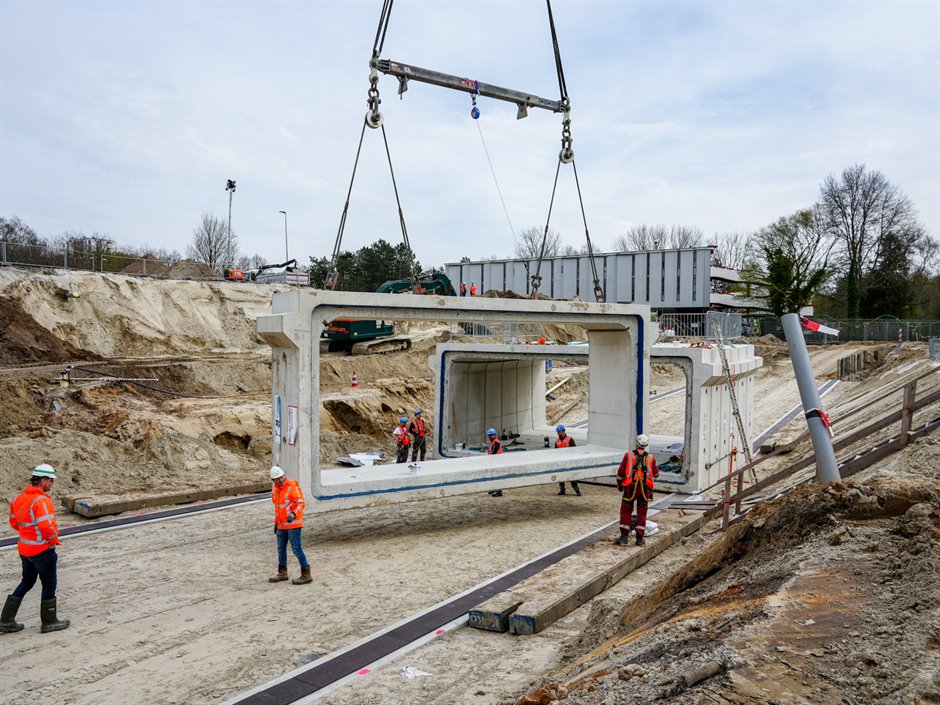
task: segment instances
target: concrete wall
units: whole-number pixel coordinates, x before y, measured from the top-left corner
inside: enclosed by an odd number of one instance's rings
[[[290,477],[299,480],[307,496],[311,511],[352,506],[362,506],[595,476],[619,460],[625,440],[642,428],[647,403],[650,338],[649,308],[641,306],[571,302],[329,292],[308,288],[275,293],[270,315],[258,317],[257,332],[272,348],[272,422],[275,428],[273,456]],[[605,387],[592,393],[589,413],[596,428],[594,446],[559,451],[509,454],[509,458],[468,458],[427,462],[418,473],[409,473],[405,465],[349,470],[320,468],[319,461],[319,338],[324,322],[344,315],[367,319],[489,323],[565,324],[582,326],[593,344],[589,365],[599,368],[592,381]],[[519,370],[499,369],[500,389],[497,396],[495,377],[484,378],[487,394],[521,420],[529,413],[518,399],[524,383],[519,383]],[[489,402],[482,402],[484,413],[494,408]],[[532,413],[539,408],[533,400]]]

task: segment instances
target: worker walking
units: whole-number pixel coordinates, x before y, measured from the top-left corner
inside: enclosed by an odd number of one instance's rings
[[[477,288],[475,283],[471,281],[470,290],[470,296],[472,297],[477,295]]]
[[[649,440],[647,435],[639,434],[636,438],[636,449],[625,454],[617,471],[618,485],[623,493],[620,511],[620,536],[614,543],[625,546],[628,542],[631,530],[636,530],[636,545],[640,546],[644,544],[644,539],[648,506],[653,497],[654,479],[660,473],[655,458],[647,450]],[[636,518],[634,523],[633,514],[634,502],[636,506]]]
[[[18,549],[22,565],[22,580],[7,598],[0,616],[0,633],[10,633],[22,630],[25,625],[14,620],[23,599],[39,578],[42,587],[40,604],[41,632],[46,633],[65,629],[71,624],[68,619],[58,619],[56,594],[57,582],[57,561],[56,546],[61,545],[53,503],[49,494],[56,478],[54,468],[47,464],[41,464],[33,468],[29,485],[10,504],[10,526],[19,532]]]
[[[419,409],[414,411],[414,419],[408,424],[408,431],[411,435],[412,457],[412,462],[418,461],[420,456],[420,461],[424,461],[426,453],[426,426],[422,416],[422,411]]]
[[[464,298],[467,294],[467,287],[465,282],[461,282],[460,285],[460,296]]]
[[[497,436],[496,430],[493,428],[489,428],[486,433],[488,441],[487,454],[490,455],[504,454],[502,446]],[[501,490],[489,491],[489,495],[495,497],[500,497],[504,495]]]
[[[394,430],[392,434],[396,442],[396,447],[397,451],[396,458],[396,463],[405,463],[408,459],[408,453],[410,445],[411,436],[407,428],[408,421],[408,417],[401,417],[399,424]]]
[[[270,470],[270,477],[273,483],[272,499],[275,509],[275,532],[277,540],[278,571],[268,581],[274,583],[288,580],[287,559],[287,545],[289,541],[292,551],[300,564],[301,575],[291,582],[296,585],[312,583],[310,566],[302,547],[301,538],[305,505],[303,493],[297,481],[287,478],[282,468],[274,465]]]
[[[554,444],[555,448],[575,447],[576,444],[573,438],[567,435],[565,425],[558,425],[556,428],[557,438]],[[581,496],[579,485],[578,481],[571,481],[570,483],[573,490],[577,496]],[[559,490],[556,495],[566,495],[565,482],[559,482]]]

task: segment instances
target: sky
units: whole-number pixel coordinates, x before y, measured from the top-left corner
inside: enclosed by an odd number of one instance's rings
[[[232,226],[244,252],[273,262],[331,255],[344,207],[366,108],[370,59],[382,4],[380,0],[332,2],[0,0],[0,217],[18,216],[44,237],[70,231],[104,234],[122,244],[185,251],[204,212],[228,219],[227,179],[233,179]],[[824,178],[858,162],[881,172],[913,200],[929,233],[940,239],[940,1],[635,2],[553,0],[552,6],[570,101],[573,144],[587,226],[596,249],[605,252],[629,227],[642,224],[699,226],[709,239],[727,232],[752,232],[817,201]],[[519,230],[551,224],[570,246],[583,247],[585,231],[572,167],[563,166],[551,201],[561,135],[561,115],[535,109],[518,121],[515,105],[480,97],[480,120],[470,118],[470,95],[413,81],[400,100],[397,79],[382,75],[378,85],[396,183],[412,248],[423,266],[512,255]],[[399,0],[394,4],[381,57],[558,100],[559,90],[545,4],[534,0]],[[379,239],[400,243],[402,236],[381,130],[367,130],[349,203],[342,248],[352,251]]]

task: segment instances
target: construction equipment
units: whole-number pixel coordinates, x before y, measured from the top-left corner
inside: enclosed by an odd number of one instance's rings
[[[325,323],[325,328],[321,335],[326,350],[330,352],[346,351],[353,355],[384,353],[406,350],[411,348],[411,339],[406,337],[393,337],[395,332],[393,324],[374,320],[347,318],[341,318]]]
[[[262,265],[256,270],[250,273],[250,279],[256,282],[264,284],[269,283],[283,283],[305,285],[309,285],[309,273],[298,268],[296,259],[292,259],[285,262],[277,264],[268,264]],[[268,272],[265,270],[277,269],[284,269],[280,272]]]
[[[364,319],[342,318],[328,322],[320,337],[329,342],[323,347],[328,352],[346,351],[353,355],[383,353],[406,350],[412,346],[408,337],[394,337],[395,329],[393,324]],[[412,279],[389,280],[377,288],[377,293],[409,294],[413,293],[433,295],[458,296],[449,278],[444,273],[436,273],[430,276],[420,278],[417,290]]]

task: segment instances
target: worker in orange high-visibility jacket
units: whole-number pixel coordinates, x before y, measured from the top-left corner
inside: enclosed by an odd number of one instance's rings
[[[654,456],[646,450],[650,441],[645,434],[639,434],[636,438],[636,449],[625,454],[617,471],[618,485],[623,493],[620,510],[620,536],[614,543],[624,545],[628,543],[631,530],[636,531],[636,545],[643,546],[649,502],[653,499],[654,479],[660,472]],[[636,519],[634,523],[633,516],[634,503],[636,507]]]
[[[557,425],[556,430],[557,438],[554,444],[555,448],[575,447],[576,444],[573,438],[566,433],[566,427],[563,425]],[[580,487],[578,481],[571,481],[571,485],[573,490],[577,496],[581,496]],[[558,495],[566,495],[565,482],[559,482],[559,488]]]
[[[407,463],[409,450],[411,439],[411,435],[407,428],[408,418],[403,416],[400,419],[399,425],[393,430],[392,434],[396,444],[396,463]]]
[[[494,428],[491,428],[486,431],[488,444],[487,449],[487,455],[493,455],[504,454],[504,451]],[[489,495],[495,497],[500,497],[504,495],[501,490],[494,490],[489,492]]]
[[[418,461],[420,456],[420,461],[424,461],[426,453],[427,431],[426,424],[422,417],[422,410],[419,409],[414,411],[414,419],[408,424],[408,430],[412,437],[411,445],[412,449],[411,454],[412,463]]]
[[[305,503],[303,493],[297,481],[288,479],[282,468],[274,465],[269,472],[273,484],[272,491],[272,499],[275,509],[275,532],[277,539],[278,570],[276,574],[268,579],[274,583],[288,580],[287,559],[287,546],[289,542],[291,548],[301,567],[301,575],[291,582],[296,585],[312,583],[310,566],[302,547],[301,536]]]
[[[0,614],[0,633],[18,632],[25,627],[14,620],[23,599],[39,578],[42,586],[40,606],[41,632],[45,633],[65,629],[71,624],[68,619],[58,620],[56,595],[57,581],[57,556],[55,546],[61,545],[53,502],[49,495],[56,477],[54,468],[47,464],[40,464],[33,468],[29,485],[11,502],[9,520],[11,527],[19,533],[18,550],[22,565],[22,580],[8,597]]]

